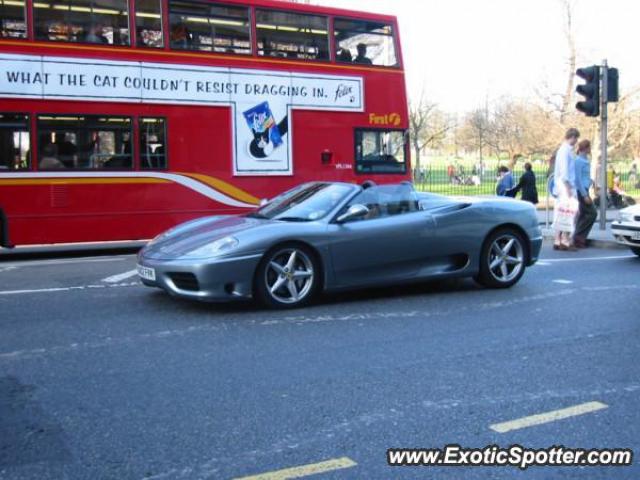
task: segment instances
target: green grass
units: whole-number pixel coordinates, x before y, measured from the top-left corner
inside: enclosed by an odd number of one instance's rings
[[[495,189],[497,181],[497,168],[499,164],[507,165],[505,161],[498,163],[496,159],[484,161],[485,168],[480,185],[465,185],[452,183],[447,173],[448,162],[441,160],[421,164],[426,166],[426,175],[425,179],[415,178],[415,185],[417,190],[447,195],[464,195],[468,196],[489,195],[495,195]],[[627,194],[636,198],[640,197],[640,188],[636,188],[629,180],[629,171],[630,165],[624,165],[616,164],[614,168],[621,174],[622,186]],[[536,175],[538,195],[542,200],[547,194],[547,165],[534,165],[533,170]],[[474,162],[468,161],[458,161],[457,165],[463,167],[464,173],[463,178],[471,177]],[[524,171],[523,163],[519,162],[514,169],[513,174],[516,183]]]

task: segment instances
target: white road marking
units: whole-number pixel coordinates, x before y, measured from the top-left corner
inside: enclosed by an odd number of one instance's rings
[[[490,429],[500,433],[505,433],[511,431],[552,422],[555,421],[597,411],[603,409],[608,408],[608,405],[597,401],[593,401],[561,409],[543,413],[525,417],[505,422],[490,425]]]
[[[119,283],[123,281],[138,274],[136,269],[119,274],[110,276],[103,279],[102,280],[103,282],[110,283]]]
[[[534,265],[539,266],[549,266],[552,264],[547,261],[539,261]]]
[[[38,261],[33,261],[29,260],[10,262],[4,262],[0,263],[4,267],[25,267],[36,266],[59,265],[72,264],[95,263],[119,261],[126,260],[132,256],[114,256],[116,257],[95,258],[89,257],[73,259],[44,260]]]
[[[12,295],[41,293],[64,292],[82,290],[96,289],[113,288],[121,287],[140,286],[140,282],[133,282],[129,283],[124,283],[104,285],[89,285],[65,287],[60,287],[37,289],[10,290],[0,291],[0,294],[5,296]]]
[[[574,282],[569,280],[563,279],[555,279],[551,282],[554,283],[566,285],[574,283]]]
[[[575,262],[586,261],[601,261],[606,260],[625,259],[638,258],[634,255],[618,255],[616,256],[588,257],[570,258],[554,258],[550,259],[546,258],[541,261],[545,263]],[[539,262],[536,264],[540,264],[541,262]]]

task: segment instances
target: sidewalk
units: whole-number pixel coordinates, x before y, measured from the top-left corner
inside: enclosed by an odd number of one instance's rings
[[[606,230],[600,230],[599,217],[596,221],[588,237],[591,246],[602,248],[619,248],[624,249],[625,247],[616,243],[611,230],[611,222],[617,218],[619,210],[612,210],[607,210],[606,219]],[[553,210],[549,211],[548,218],[546,210],[537,210],[538,218],[545,240],[552,240],[554,237],[554,232],[552,228],[553,214]]]

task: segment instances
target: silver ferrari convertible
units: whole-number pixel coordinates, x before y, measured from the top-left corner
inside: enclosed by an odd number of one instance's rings
[[[416,192],[408,182],[390,185],[358,185],[346,183],[314,182],[301,185],[280,195],[248,214],[233,216],[210,216],[184,223],[158,236],[139,252],[138,274],[145,285],[161,288],[172,295],[199,300],[218,301],[255,298],[270,307],[283,308],[299,307],[308,303],[320,292],[422,281],[435,278],[472,277],[486,287],[501,288],[513,286],[523,276],[526,267],[536,263],[542,243],[542,235],[533,206],[525,202],[504,198],[452,198]]]

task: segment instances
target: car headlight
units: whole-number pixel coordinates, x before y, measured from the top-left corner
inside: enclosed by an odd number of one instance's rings
[[[185,258],[210,258],[224,253],[238,246],[239,242],[235,237],[229,236],[222,238],[198,248],[184,255]]]
[[[169,230],[157,235],[147,243],[147,246],[150,246],[167,237],[171,234],[173,229]]]
[[[619,212],[619,221],[624,222],[632,222],[633,220],[633,216],[632,212],[622,210],[620,211]]]

